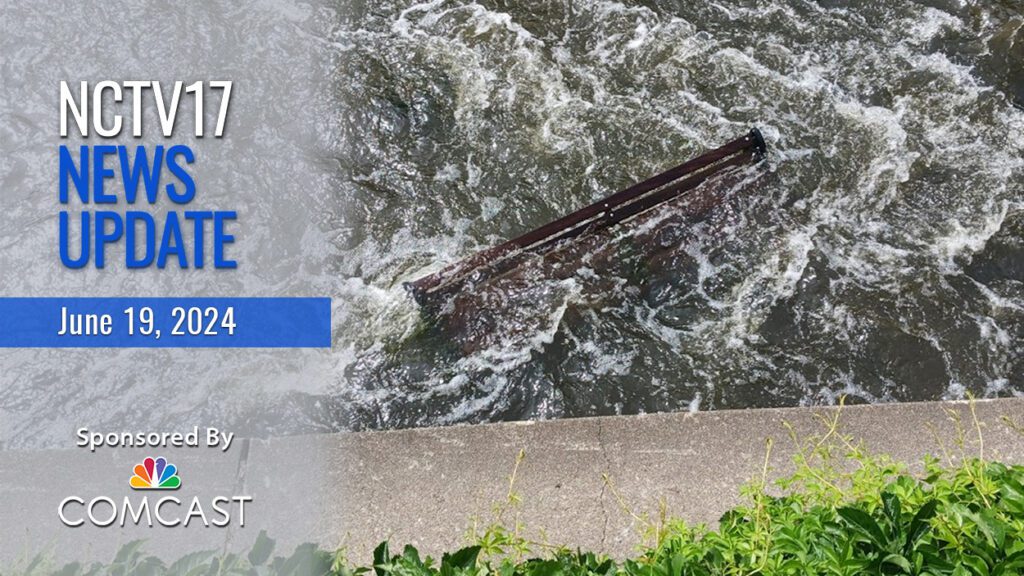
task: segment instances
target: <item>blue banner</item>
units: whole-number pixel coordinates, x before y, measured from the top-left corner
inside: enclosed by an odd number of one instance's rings
[[[219,298],[189,297],[185,298],[0,298],[0,347],[69,348],[331,348],[331,300],[327,298]]]

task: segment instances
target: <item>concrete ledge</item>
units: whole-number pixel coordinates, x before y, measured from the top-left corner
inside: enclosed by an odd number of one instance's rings
[[[803,436],[823,431],[815,415],[832,413],[836,408],[795,408],[592,418],[395,431],[304,436],[249,442],[247,450],[222,454],[215,450],[172,454],[184,477],[181,497],[240,490],[253,496],[245,527],[230,531],[131,527],[126,529],[66,528],[56,520],[56,503],[69,494],[124,494],[131,463],[148,454],[143,450],[0,452],[0,566],[36,547],[51,545],[57,560],[109,560],[118,544],[133,538],[148,538],[147,551],[169,559],[201,548],[247,548],[261,528],[279,540],[278,553],[284,553],[300,542],[315,541],[327,547],[347,546],[351,560],[366,563],[374,546],[386,538],[397,546],[409,543],[432,555],[466,545],[466,532],[475,516],[485,525],[493,519],[493,505],[504,501],[517,452],[525,449],[526,457],[518,470],[516,489],[523,499],[519,517],[529,537],[582,548],[624,557],[640,542],[639,526],[621,507],[620,496],[636,514],[656,515],[663,500],[670,515],[690,521],[714,524],[723,512],[739,503],[738,487],[763,469],[766,438],[775,440],[770,461],[772,478],[788,473],[794,449],[784,422]],[[842,430],[864,440],[872,451],[887,453],[919,468],[924,455],[942,453],[935,435],[951,442],[955,431],[949,411],[971,424],[968,403],[924,403],[846,407],[842,417]],[[1024,437],[1001,422],[1005,418],[1024,425],[1024,398],[976,402],[976,412],[984,425],[985,457],[1024,464]],[[53,475],[55,462],[76,470],[72,476]],[[969,450],[976,455],[977,447],[971,435]],[[616,488],[610,491],[605,474]]]
[[[505,500],[516,454],[522,448],[527,456],[517,472],[516,490],[523,498],[520,517],[531,537],[540,539],[542,530],[550,542],[622,556],[629,554],[640,541],[638,527],[602,478],[607,474],[618,493],[635,513],[656,517],[662,499],[671,515],[693,522],[716,523],[723,512],[739,503],[738,487],[762,471],[767,438],[775,440],[770,463],[773,478],[790,472],[794,448],[784,424],[788,422],[801,436],[824,431],[814,414],[831,413],[836,408],[797,408],[575,419],[529,423],[513,423],[284,439],[254,444],[253,459],[264,469],[268,485],[282,462],[316,460],[324,465],[324,477],[295,479],[306,484],[300,493],[318,495],[321,513],[307,535],[327,546],[346,545],[353,560],[366,561],[374,545],[387,538],[397,545],[412,544],[434,555],[466,544],[465,534],[474,516],[486,523],[493,518],[493,506]],[[942,453],[935,434],[951,443],[955,430],[948,411],[958,414],[969,425],[972,421],[968,403],[917,403],[846,407],[842,416],[842,430],[864,440],[871,451],[885,452],[919,469],[924,455]],[[1024,464],[1024,438],[1001,422],[1004,417],[1024,424],[1024,398],[976,402],[977,417],[984,423],[985,457]],[[286,492],[264,498],[291,498]]]

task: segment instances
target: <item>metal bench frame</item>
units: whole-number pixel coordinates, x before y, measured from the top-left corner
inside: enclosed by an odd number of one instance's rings
[[[569,239],[617,224],[673,199],[699,186],[712,176],[731,167],[760,161],[766,153],[766,144],[759,130],[755,128],[745,135],[722,146],[524,234],[500,244],[478,252],[433,273],[404,285],[421,306],[436,301],[437,297],[459,291],[473,277],[478,279],[487,275],[474,273],[499,268],[501,263],[524,251],[542,254]]]

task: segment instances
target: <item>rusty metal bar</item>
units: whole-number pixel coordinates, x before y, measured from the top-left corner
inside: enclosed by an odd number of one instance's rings
[[[538,228],[503,243],[476,253],[439,271],[405,285],[419,304],[426,304],[432,295],[461,287],[468,275],[481,268],[490,267],[514,254],[526,250],[543,252],[564,241],[594,230],[613,225],[674,198],[698,186],[714,174],[729,167],[759,160],[767,150],[761,133],[755,128],[747,134],[720,147]]]

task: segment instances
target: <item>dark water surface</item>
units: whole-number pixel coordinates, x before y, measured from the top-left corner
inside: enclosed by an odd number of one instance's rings
[[[161,4],[78,4],[55,13],[42,4],[11,3],[0,23],[0,173],[10,197],[0,237],[0,291],[5,296],[330,296],[333,300],[333,350],[0,350],[0,448],[71,447],[78,427],[99,431],[175,431],[210,425],[245,436],[663,411],[799,405],[932,399],[1024,395],[1024,3],[748,1],[350,2],[213,0],[187,8]],[[70,271],[61,267],[56,251],[56,89],[60,80],[232,78],[237,85],[226,139],[195,142],[202,209],[238,209],[237,271],[119,270]],[[671,209],[631,223],[560,258],[562,267],[532,265],[461,296],[437,318],[425,319],[401,284],[531,229],[745,133],[760,126],[771,148],[765,163],[714,184],[724,201],[703,220],[689,224]],[[155,131],[142,143],[164,144]]]
[[[338,271],[348,285],[347,330],[337,346],[346,351],[337,389],[318,418],[344,428],[398,427],[494,420],[832,403],[842,395],[863,403],[1024,394],[1024,212],[1024,111],[1024,21],[1019,1],[963,7],[955,2],[794,2],[486,2],[368,3],[353,6],[334,39],[343,52],[337,79],[345,213],[337,219]],[[706,220],[659,241],[660,258],[630,258],[630,244],[621,238],[622,262],[557,278],[537,274],[476,297],[471,321],[459,307],[436,323],[424,322],[399,284],[548,221],[745,132],[756,124],[771,146],[767,165]]]

